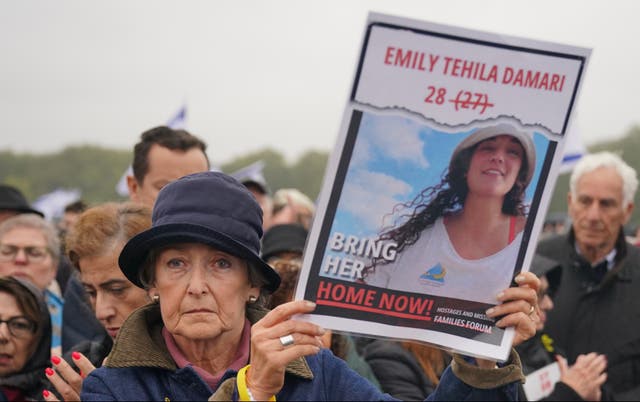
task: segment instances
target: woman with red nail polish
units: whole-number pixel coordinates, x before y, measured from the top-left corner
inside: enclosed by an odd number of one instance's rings
[[[43,392],[51,387],[45,372],[50,364],[51,322],[48,309],[42,297],[42,292],[29,282],[11,277],[0,278],[0,401],[43,400]]]
[[[151,226],[151,210],[143,205],[127,202],[122,203],[106,203],[89,209],[82,213],[75,224],[70,228],[66,238],[66,248],[69,259],[74,267],[78,270],[80,282],[86,291],[91,307],[98,321],[102,324],[109,336],[101,342],[85,341],[73,347],[65,355],[63,361],[56,357],[51,360],[58,375],[50,378],[52,384],[64,400],[78,400],[84,378],[97,367],[101,366],[109,353],[120,327],[133,311],[152,301],[146,291],[137,287],[127,279],[118,266],[118,257],[126,242],[135,235]]]

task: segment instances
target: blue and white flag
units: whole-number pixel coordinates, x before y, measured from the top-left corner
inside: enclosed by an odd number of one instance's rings
[[[115,189],[116,189],[117,194],[124,197],[127,197],[129,193],[128,190],[127,180],[127,176],[132,176],[133,174],[132,166],[130,164],[129,166],[123,174],[116,185]]]
[[[185,129],[186,127],[186,113],[187,115],[186,105],[183,105],[176,113],[167,123],[166,125],[169,127],[173,129]]]
[[[567,139],[567,141],[565,145],[562,163],[559,169],[559,173],[561,174],[570,172],[578,161],[587,153],[586,147],[582,141],[581,133],[575,119],[569,128]]]
[[[33,207],[43,213],[46,219],[50,221],[62,217],[66,206],[81,199],[81,191],[78,189],[57,189],[52,192],[42,195],[33,203]]]

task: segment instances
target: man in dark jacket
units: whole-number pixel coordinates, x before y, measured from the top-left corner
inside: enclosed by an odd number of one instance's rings
[[[638,184],[636,172],[616,155],[606,152],[584,156],[576,166],[571,177],[568,199],[569,214],[572,220],[572,228],[567,236],[549,238],[540,243],[537,250],[539,254],[555,260],[562,265],[562,275],[554,300],[555,308],[549,313],[546,329],[558,347],[567,352],[568,361],[572,364],[579,355],[594,352],[606,355],[608,364],[608,377],[603,389],[603,399],[627,400],[640,400],[640,305],[640,250],[625,241],[623,226],[629,219],[634,206],[633,200]]]
[[[517,346],[516,349],[520,356],[524,374],[527,375],[527,386],[530,381],[536,385],[536,376],[548,375],[551,365],[557,362],[560,370],[560,376],[559,381],[548,388],[549,394],[541,400],[548,401],[568,401],[601,400],[601,386],[606,379],[606,360],[604,356],[593,353],[579,357],[574,365],[568,366],[564,357],[564,352],[559,350],[545,330],[547,314],[555,307],[551,298],[556,291],[561,278],[561,266],[555,261],[537,254],[533,258],[530,270],[540,278],[540,286],[538,292],[539,320],[536,325],[536,335],[532,338]],[[525,393],[528,388],[523,388],[518,395],[520,400],[525,401],[533,395]],[[534,386],[529,392],[534,393],[542,391]],[[534,374],[539,369],[545,369]]]

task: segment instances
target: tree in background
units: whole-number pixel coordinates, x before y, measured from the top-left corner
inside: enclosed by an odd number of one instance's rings
[[[39,155],[23,153],[19,154],[8,151],[0,151],[0,181],[17,187],[31,200],[57,188],[78,188],[82,190],[82,197],[90,204],[123,199],[115,193],[115,185],[131,161],[131,152],[87,145],[68,147],[57,153]],[[268,148],[250,153],[220,165],[223,172],[230,173],[260,160],[264,161],[265,167],[263,173],[272,191],[289,187],[297,188],[314,200],[319,196],[329,152],[310,149],[289,164],[283,154],[276,150]],[[640,124],[630,128],[623,137],[609,141],[604,141],[588,148],[590,152],[608,150],[620,154],[627,163],[640,173]],[[558,177],[549,208],[548,214],[566,212],[569,174],[565,174]],[[640,222],[640,208],[636,208],[630,221],[636,225]]]

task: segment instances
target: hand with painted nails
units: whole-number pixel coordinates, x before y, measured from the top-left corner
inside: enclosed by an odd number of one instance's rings
[[[316,308],[314,303],[302,300],[280,304],[252,327],[250,368],[247,373],[247,385],[255,400],[266,400],[280,391],[284,384],[285,367],[292,361],[301,357],[318,353],[322,345],[321,337],[326,331],[319,326],[308,322],[291,319],[292,315],[310,313]]]
[[[513,342],[514,346],[518,345],[535,335],[536,329],[536,324],[539,319],[539,311],[537,297],[537,292],[540,285],[540,281],[535,274],[528,272],[522,272],[514,279],[519,286],[509,288],[500,293],[496,298],[502,303],[486,311],[486,316],[493,318],[500,318],[496,323],[499,328],[515,327],[515,334]]]
[[[82,387],[82,383],[84,379],[89,373],[95,369],[94,365],[82,354],[74,351],[71,355],[74,362],[80,370],[80,373],[76,372],[66,361],[58,356],[52,356],[51,361],[54,369],[48,368],[44,371],[48,379],[55,388],[64,401],[76,401],[80,400],[80,392]],[[48,401],[56,401],[58,400],[52,392],[43,392],[44,399]]]

